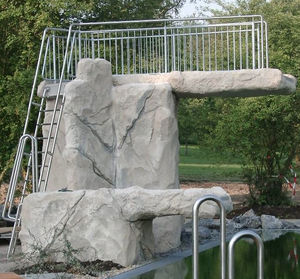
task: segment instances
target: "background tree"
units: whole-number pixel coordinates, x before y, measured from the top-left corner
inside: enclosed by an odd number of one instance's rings
[[[294,158],[299,142],[300,129],[299,124],[300,106],[298,92],[289,96],[274,96],[242,99],[236,98],[219,100],[219,106],[214,108],[217,123],[206,138],[208,139],[207,143],[221,150],[229,150],[244,159],[245,175],[248,181],[254,202],[265,204],[277,204],[283,201],[283,180],[278,178],[278,174],[287,174],[289,166]],[[296,0],[273,0],[269,1],[255,0],[239,0],[229,2],[218,0],[208,1],[218,4],[222,9],[210,11],[215,15],[262,14],[269,25],[269,55],[270,67],[280,69],[284,72],[292,74],[298,78],[300,69],[299,65],[300,61],[300,35],[299,31],[300,17],[300,2]]]

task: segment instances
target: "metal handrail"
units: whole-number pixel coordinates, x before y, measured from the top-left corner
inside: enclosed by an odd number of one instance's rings
[[[199,273],[198,250],[199,252],[198,237],[198,219],[199,209],[202,203],[206,201],[214,201],[219,206],[220,212],[220,224],[221,228],[220,229],[221,233],[220,237],[221,247],[221,279],[225,279],[226,273],[226,213],[225,208],[222,202],[218,197],[211,195],[206,195],[196,201],[193,207],[193,249],[192,253],[193,257],[193,279],[198,279]]]
[[[21,167],[22,159],[24,155],[24,151],[27,140],[31,140],[31,151],[30,156],[28,160],[27,168],[31,167],[32,171],[32,191],[35,192],[37,191],[38,179],[38,170],[37,147],[37,141],[35,137],[28,134],[24,134],[26,135],[21,136],[19,142],[15,160],[6,197],[4,205],[4,209],[2,213],[2,219],[9,221],[16,221],[17,217],[12,215],[12,211],[14,202],[15,193],[17,186],[18,178],[20,171]],[[22,200],[25,194],[29,177],[29,172],[27,171],[22,191],[21,200]]]
[[[255,242],[257,247],[257,278],[259,279],[263,279],[264,277],[264,245],[262,240],[260,236],[254,232],[249,230],[245,230],[235,234],[232,238],[229,243],[228,250],[228,279],[234,279],[234,249],[236,242],[240,239],[244,237],[248,237],[252,238]]]
[[[45,39],[46,46],[42,74],[45,80],[58,80],[64,56],[68,51],[68,65],[64,74],[64,80],[73,79],[76,75],[76,63],[83,58],[103,58],[111,62],[114,74],[158,73],[179,70],[197,70],[207,71],[249,69],[263,68],[268,67],[267,25],[261,16],[255,15],[205,18],[207,17],[178,19],[129,21],[123,21],[80,23],[72,24],[70,29],[48,29],[52,33]],[[161,23],[160,26],[144,27],[132,27],[133,24],[144,25],[142,24]],[[70,34],[72,40],[71,44],[66,43]],[[238,19],[244,22],[232,22]],[[63,35],[56,33],[63,31]],[[121,24],[126,26],[120,29]],[[70,50],[66,51],[69,46]]]

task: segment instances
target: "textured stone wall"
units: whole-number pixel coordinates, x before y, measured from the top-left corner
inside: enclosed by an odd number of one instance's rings
[[[221,199],[227,212],[233,209],[230,196],[220,187],[213,187],[209,189],[167,190],[150,190],[137,187],[130,187],[123,189],[112,189],[104,188],[96,190],[87,190],[67,192],[36,193],[28,196],[24,202],[22,212],[22,229],[20,233],[23,253],[33,256],[39,256],[39,253],[48,254],[51,258],[59,261],[63,260],[62,253],[67,243],[77,252],[76,257],[83,261],[104,260],[111,260],[124,266],[130,265],[152,257],[155,251],[155,232],[152,221],[155,217],[180,214],[191,218],[193,204],[199,198],[208,194],[215,195]],[[200,217],[213,217],[218,211],[217,204],[209,201],[200,206]],[[168,236],[163,239],[168,242]],[[166,222],[165,227],[170,224]]]
[[[175,189],[179,187],[178,172],[178,158],[179,148],[175,98],[168,83],[130,83],[113,87],[112,81],[111,64],[103,59],[84,59],[79,62],[77,78],[64,87],[66,99],[62,120],[58,136],[58,140],[49,180],[48,191],[55,191],[65,187],[71,190],[94,190],[102,188],[125,188],[137,185],[137,186],[149,189]],[[179,215],[169,217],[155,218],[153,228],[156,246],[156,252],[163,252],[180,245],[180,239],[182,219]],[[48,99],[47,106],[53,106],[54,100]],[[43,132],[47,136],[47,129]]]
[[[179,149],[175,99],[168,83],[153,84],[149,83],[131,83],[124,85],[112,86],[111,64],[103,59],[84,59],[79,62],[77,78],[65,86],[66,100],[57,145],[59,150],[55,154],[48,186],[48,191],[58,190],[65,187],[71,190],[110,188],[124,188],[136,185],[150,189],[164,189],[178,188],[178,153]],[[51,106],[54,101],[49,99],[46,105]],[[45,129],[44,134],[48,134]]]

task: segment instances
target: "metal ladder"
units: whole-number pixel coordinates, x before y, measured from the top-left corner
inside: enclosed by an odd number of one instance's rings
[[[24,133],[20,138],[10,181],[5,201],[4,209],[2,215],[3,220],[14,222],[13,229],[9,246],[7,257],[11,256],[14,252],[17,238],[18,230],[21,224],[21,211],[24,198],[30,193],[32,193],[46,190],[46,181],[48,180],[51,163],[54,151],[55,142],[59,125],[57,120],[61,113],[62,109],[62,103],[58,102],[55,105],[53,109],[46,108],[46,94],[49,88],[44,88],[40,103],[36,103],[31,100],[29,104],[28,112],[25,124]],[[38,114],[35,126],[34,135],[26,134],[26,130],[34,106],[38,108]],[[26,171],[24,175],[25,179],[20,183],[18,183],[22,167],[22,163],[26,165]],[[46,115],[52,118],[50,122],[43,122]],[[43,135],[45,132],[44,128],[49,128],[48,135]],[[26,145],[29,139],[31,143],[31,146]],[[27,148],[31,148],[29,152],[25,152]],[[16,212],[14,215],[13,211],[16,207]],[[42,147],[46,145],[46,149]],[[19,196],[19,202],[17,201]]]
[[[220,221],[221,231],[220,235],[221,257],[221,279],[226,279],[226,213],[225,208],[221,200],[217,197],[213,195],[207,195],[195,201],[193,208],[193,240],[192,255],[193,275],[193,279],[199,279],[199,260],[198,256],[199,250],[198,219],[199,209],[202,203],[206,201],[214,201],[218,206],[220,210]],[[255,242],[257,247],[257,279],[264,279],[264,245],[262,240],[260,236],[254,232],[249,230],[243,230],[233,235],[229,243],[228,248],[228,279],[234,279],[234,248],[237,241],[244,237],[248,237],[252,238]]]
[[[67,50],[72,33],[65,29],[57,28],[45,28],[43,35],[38,60],[29,102],[23,133],[20,139],[17,151],[3,211],[2,216],[3,219],[14,223],[11,238],[7,255],[8,258],[14,253],[18,235],[19,228],[21,224],[21,211],[24,198],[31,192],[35,192],[46,191],[48,181],[56,143],[58,132],[63,110],[64,102],[64,92],[62,92],[62,82],[65,76],[65,68],[68,72],[70,65],[66,66],[68,59],[68,52]],[[47,108],[46,103],[47,93],[49,88],[45,87],[38,103],[33,100],[37,90],[38,77],[44,74],[46,61],[49,56],[49,48],[53,35],[51,32],[64,32],[68,34],[68,42],[63,55],[64,59],[62,67],[57,69],[60,71],[58,78],[51,81],[56,84],[57,82],[58,86],[55,97],[55,103],[53,108]],[[31,119],[36,119],[35,127],[33,135],[28,135],[28,126]],[[26,168],[25,178],[22,183],[18,183],[20,172],[25,161]],[[25,146],[29,138],[31,142],[31,147]],[[50,120],[49,122],[45,122],[46,115]],[[31,150],[25,153],[27,147]],[[15,200],[20,196],[20,202]],[[18,192],[18,191],[21,191],[21,197]],[[13,212],[16,207],[16,213]],[[54,62],[55,56],[52,57]]]

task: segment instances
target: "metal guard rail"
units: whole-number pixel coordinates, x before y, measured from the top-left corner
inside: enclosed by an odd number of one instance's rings
[[[42,76],[49,80],[58,80],[63,73],[63,80],[69,80],[76,77],[76,65],[81,58],[102,58],[111,62],[113,74],[129,74],[158,73],[174,71],[210,71],[267,68],[268,64],[267,24],[260,15],[243,16],[161,20],[128,21],[118,22],[82,23],[71,25],[69,29],[48,28],[44,38]],[[66,60],[66,67],[63,67],[64,56]]]

